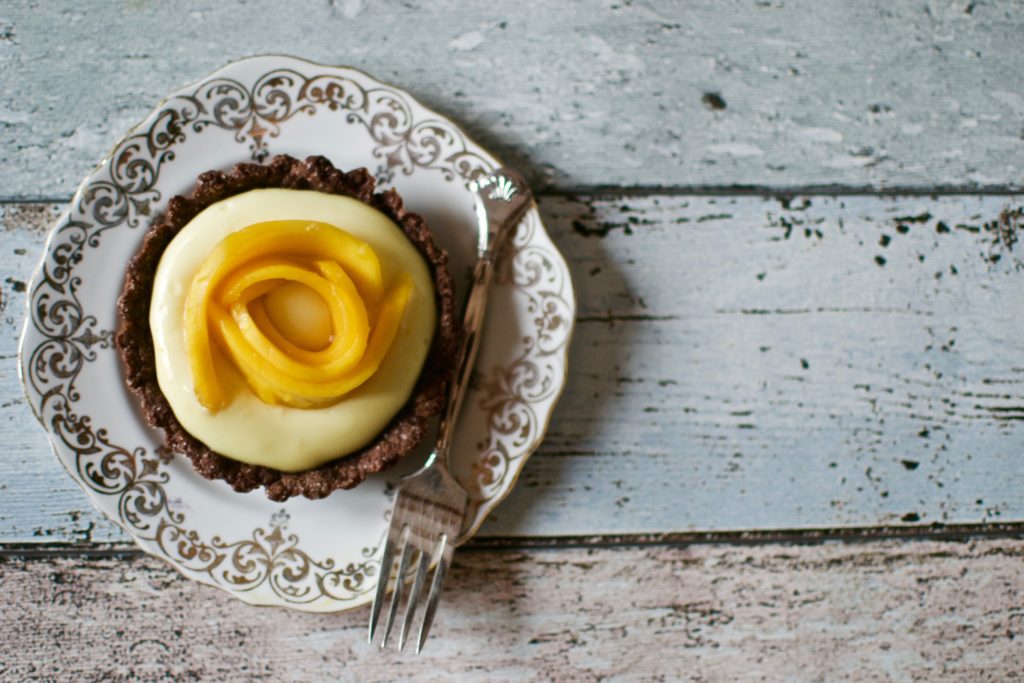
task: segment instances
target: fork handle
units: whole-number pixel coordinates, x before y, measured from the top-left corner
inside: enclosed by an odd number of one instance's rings
[[[449,386],[445,412],[441,424],[436,451],[436,455],[446,467],[454,428],[471,378],[480,340],[490,286],[492,282],[499,253],[504,243],[531,204],[531,193],[523,178],[516,172],[507,168],[502,168],[474,184],[477,194],[478,236],[477,259],[463,317],[463,337],[456,357],[455,372]]]

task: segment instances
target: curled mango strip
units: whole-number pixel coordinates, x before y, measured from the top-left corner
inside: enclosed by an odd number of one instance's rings
[[[369,379],[376,371],[393,342],[412,292],[412,279],[403,272],[385,292],[379,261],[370,246],[336,227],[313,221],[272,221],[254,224],[225,237],[204,260],[192,281],[185,305],[186,343],[197,400],[210,411],[217,412],[229,402],[217,371],[218,356],[212,342],[244,377],[254,393],[264,402],[303,408],[320,407],[334,403]],[[265,297],[288,283],[300,283],[322,300],[330,318],[331,335],[322,349],[306,349],[294,343],[275,324],[265,305]]]

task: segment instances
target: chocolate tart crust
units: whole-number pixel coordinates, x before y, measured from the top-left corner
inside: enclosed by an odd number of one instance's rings
[[[165,213],[153,223],[127,269],[124,286],[117,305],[120,321],[114,340],[124,364],[127,387],[138,397],[147,423],[164,431],[166,449],[189,458],[197,472],[209,479],[223,479],[240,493],[264,486],[269,499],[280,502],[297,495],[319,500],[337,489],[351,489],[371,474],[391,466],[423,440],[429,420],[443,409],[445,385],[449,378],[461,335],[455,312],[454,282],[447,268],[448,254],[436,245],[423,217],[403,208],[402,198],[393,190],[377,193],[373,176],[364,168],[342,173],[323,156],[314,156],[302,161],[280,154],[267,165],[238,164],[229,172],[211,171],[200,175],[190,196],[173,196]],[[196,215],[217,201],[262,187],[310,190],[355,198],[386,214],[400,227],[427,263],[434,280],[439,324],[412,396],[382,432],[366,448],[305,472],[289,473],[266,467],[246,464],[216,453],[182,427],[159,388],[149,318],[152,287],[160,257],[174,236]]]

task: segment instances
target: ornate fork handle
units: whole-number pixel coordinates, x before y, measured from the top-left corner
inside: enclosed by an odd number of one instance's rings
[[[447,466],[452,434],[471,378],[478,349],[490,286],[493,279],[497,258],[504,244],[530,206],[531,194],[522,176],[514,170],[503,168],[473,184],[480,200],[477,204],[478,230],[477,258],[463,319],[464,336],[456,358],[456,370],[449,388],[447,406],[441,423],[436,455]]]

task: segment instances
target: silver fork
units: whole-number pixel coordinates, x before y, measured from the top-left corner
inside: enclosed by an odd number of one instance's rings
[[[422,468],[401,481],[392,514],[370,617],[368,640],[373,643],[387,590],[394,578],[394,590],[383,628],[382,649],[387,645],[410,573],[414,572],[399,635],[398,650],[403,650],[430,567],[436,564],[417,641],[416,653],[421,651],[435,615],[442,587],[465,516],[469,495],[449,472],[449,453],[453,431],[470,379],[479,344],[489,289],[500,249],[531,204],[531,194],[523,178],[512,169],[502,168],[473,184],[477,195],[478,241],[472,286],[467,298],[463,320],[464,336],[457,355],[455,376],[449,387],[446,407],[435,448]],[[393,571],[398,557],[398,570]]]

